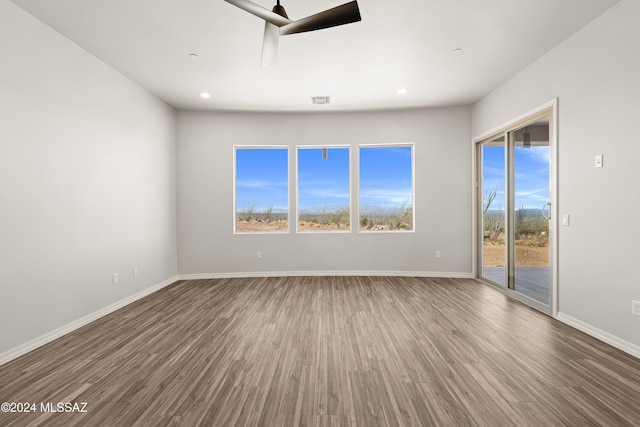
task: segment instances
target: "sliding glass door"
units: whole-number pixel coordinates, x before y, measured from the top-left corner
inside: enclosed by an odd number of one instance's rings
[[[552,294],[552,265],[551,246],[552,236],[551,215],[551,140],[550,135],[551,111],[545,111],[477,143],[478,175],[478,277],[503,289],[517,298],[545,312],[551,312]]]
[[[513,161],[513,206],[512,215],[513,223],[510,235],[513,249],[513,268],[510,273],[513,277],[513,290],[545,305],[549,305],[550,279],[550,247],[549,243],[550,215],[549,191],[550,187],[549,162],[549,119],[542,119],[510,133],[512,139]]]
[[[505,166],[506,152],[505,135],[500,135],[480,144],[480,153],[482,161],[482,214],[481,220],[482,224],[481,267],[482,265],[481,276],[486,278],[502,286],[506,286],[507,281],[506,276],[507,255],[506,246],[505,202],[506,198],[505,184],[506,170]]]

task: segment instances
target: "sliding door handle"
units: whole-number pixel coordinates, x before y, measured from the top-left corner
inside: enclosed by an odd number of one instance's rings
[[[542,212],[543,217],[544,217],[548,220],[552,219],[551,218],[551,212],[550,207],[551,209],[551,204],[552,203],[548,202],[544,204],[541,210]],[[547,215],[545,215],[545,209],[548,205],[549,209],[548,211],[550,213]]]

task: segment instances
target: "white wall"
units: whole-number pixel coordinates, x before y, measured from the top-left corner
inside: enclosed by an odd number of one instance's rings
[[[601,337],[621,341],[635,352],[640,349],[640,317],[631,315],[631,299],[640,300],[640,281],[636,263],[640,257],[640,192],[638,188],[640,181],[640,146],[638,120],[640,116],[640,57],[638,49],[640,45],[640,1],[624,0],[618,4],[473,106],[472,111],[473,135],[480,135],[556,97],[559,101],[559,212],[571,214],[571,226],[559,228],[559,315]],[[594,169],[595,154],[604,154],[604,169]]]
[[[224,274],[266,272],[355,272],[444,273],[448,275],[468,275],[471,271],[471,181],[470,111],[467,107],[407,111],[336,114],[266,114],[179,111],[178,116],[178,226],[179,274],[219,275]],[[391,143],[396,142],[415,142],[416,195],[415,202],[416,232],[396,234],[313,234],[233,235],[233,144],[285,144],[293,149],[297,145],[348,144],[355,148],[361,143]],[[295,188],[291,188],[290,203],[295,206]],[[442,258],[435,260],[435,250],[441,250]],[[256,251],[262,251],[263,259],[256,259]],[[352,169],[352,180],[356,179],[357,169]]]
[[[175,112],[167,105],[8,1],[0,0],[0,235],[0,356],[12,349],[177,275],[175,178]],[[120,284],[112,285],[113,272],[120,273]],[[133,278],[132,267],[139,266],[139,275]]]

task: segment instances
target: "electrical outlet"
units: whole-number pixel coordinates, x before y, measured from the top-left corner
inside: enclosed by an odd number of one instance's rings
[[[640,301],[632,300],[632,314],[639,316],[640,316]]]
[[[595,158],[595,162],[594,166],[597,168],[602,168],[603,166],[603,155],[596,155]]]
[[[113,284],[117,284],[119,281],[118,273],[113,273]]]
[[[257,259],[262,259],[262,253],[261,251],[257,251],[256,255]]]
[[[435,253],[435,257],[436,259],[440,259],[441,257],[441,253],[440,251],[436,251]]]

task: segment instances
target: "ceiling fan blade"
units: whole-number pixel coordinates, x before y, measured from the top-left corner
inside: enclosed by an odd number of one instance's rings
[[[356,0],[350,2],[290,23],[280,27],[280,34],[285,35],[311,31],[327,28],[355,22],[361,21],[361,16]]]
[[[277,64],[279,43],[279,28],[269,22],[265,22],[261,63],[261,68],[271,66]]]
[[[279,15],[252,2],[248,0],[225,0],[225,1],[238,7],[256,16],[261,18],[270,23],[278,27],[286,25],[293,22],[285,17]]]

